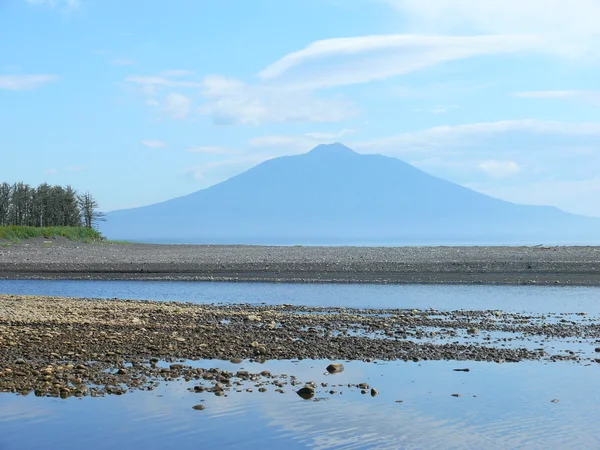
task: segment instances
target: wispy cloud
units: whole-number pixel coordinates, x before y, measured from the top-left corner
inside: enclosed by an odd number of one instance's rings
[[[236,124],[257,126],[264,123],[296,123],[319,122],[337,122],[358,115],[358,108],[342,96],[335,96],[324,98],[316,97],[310,90],[291,90],[284,86],[276,86],[261,84],[247,84],[239,80],[219,76],[205,77],[202,94],[206,101],[200,108],[200,112],[211,116],[215,124],[225,125]]]
[[[58,169],[54,168],[51,168],[47,170],[46,169],[45,174],[50,175],[56,175],[58,173]]]
[[[448,32],[458,33],[531,34],[543,37],[548,51],[570,57],[584,56],[593,53],[597,55],[600,50],[597,20],[600,15],[600,0],[579,0],[573,4],[562,0],[431,0],[376,0],[386,2],[402,14],[402,20],[410,27],[425,33]]]
[[[46,75],[0,75],[0,89],[17,91],[22,90],[31,90],[56,81],[58,80],[58,76],[45,74]]]
[[[129,76],[125,78],[126,82],[135,84],[141,88],[143,92],[149,95],[154,95],[159,88],[170,87],[195,88],[200,88],[203,86],[201,82],[185,80],[173,80],[172,77],[162,76],[139,76]]]
[[[149,148],[154,148],[154,149],[158,148],[162,148],[166,147],[166,143],[164,141],[158,140],[145,140],[141,141],[141,144]]]
[[[187,118],[191,110],[192,105],[192,101],[190,98],[178,93],[170,93],[165,97],[164,108],[165,112],[175,119],[183,119]]]
[[[578,137],[587,139],[600,137],[600,122],[578,123],[573,123],[554,121],[544,121],[532,119],[514,120],[476,123],[451,126],[439,126],[420,131],[410,132],[354,143],[358,147],[365,150],[377,149],[400,154],[406,153],[415,154],[440,151],[457,147],[476,147],[491,137],[513,133],[519,133],[540,138],[551,136],[568,139]],[[515,141],[510,147],[515,148]],[[527,145],[524,140],[521,146]],[[502,145],[507,145],[503,140]]]
[[[339,38],[316,41],[301,50],[289,54],[265,68],[257,76],[263,80],[281,80],[297,88],[312,89],[348,85],[386,79],[406,74],[448,62],[486,55],[513,53],[540,50],[543,46],[538,37],[527,35],[444,36],[428,35],[377,35],[346,38]]]

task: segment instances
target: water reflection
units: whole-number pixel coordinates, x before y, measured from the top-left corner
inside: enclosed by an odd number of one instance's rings
[[[240,448],[410,448],[597,448],[600,442],[600,432],[597,428],[600,412],[596,406],[600,398],[599,367],[564,363],[525,362],[516,364],[463,363],[471,372],[454,372],[456,362],[393,362],[381,363],[345,362],[346,371],[332,375],[326,374],[326,361],[274,361],[263,364],[201,361],[194,364],[207,368],[216,367],[228,370],[270,371],[275,374],[291,374],[303,381],[314,381],[319,385],[314,400],[302,400],[289,385],[284,394],[277,393],[271,385],[265,393],[229,392],[225,398],[208,393],[197,394],[187,391],[193,384],[178,381],[162,385],[154,392],[137,392],[119,396],[62,400],[5,394],[0,396],[0,447],[4,450],[50,448],[195,448],[199,447]],[[379,396],[362,395],[359,390],[346,385],[365,382],[381,391]],[[196,412],[191,406],[203,403],[205,410]],[[345,386],[320,388],[322,382]]]

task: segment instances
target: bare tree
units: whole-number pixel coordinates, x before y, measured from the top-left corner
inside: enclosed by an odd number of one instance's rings
[[[81,217],[83,222],[83,226],[90,228],[95,228],[99,222],[106,221],[104,213],[97,211],[98,205],[97,201],[93,198],[89,192],[87,192],[78,196],[78,201],[81,213]]]

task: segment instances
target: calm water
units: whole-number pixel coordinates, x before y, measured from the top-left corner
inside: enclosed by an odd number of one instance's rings
[[[456,309],[499,309],[511,312],[530,312],[535,313],[558,312],[587,312],[591,314],[600,314],[600,289],[593,287],[448,285],[374,285],[242,283],[118,281],[94,281],[0,280],[0,293],[96,298],[113,298],[192,302],[197,303],[214,303],[291,304],[313,306],[341,306],[363,308],[432,308],[441,310]]]
[[[147,449],[228,448],[416,448],[600,448],[600,364],[529,362],[502,364],[475,362],[394,362],[380,363],[346,362],[343,374],[324,375],[325,361],[273,361],[262,364],[245,362],[237,365],[224,361],[203,361],[195,364],[229,370],[269,371],[297,376],[299,380],[345,384],[367,382],[381,392],[375,399],[345,386],[342,394],[329,395],[326,388],[319,391],[316,401],[301,400],[288,385],[284,394],[276,393],[271,385],[266,393],[230,393],[227,397],[190,393],[187,389],[194,385],[183,382],[163,384],[154,392],[137,392],[119,396],[63,400],[0,394],[0,450],[54,448],[68,449],[143,448]],[[502,309],[507,311],[554,312],[583,312],[600,315],[600,289],[559,287],[313,285],[149,282],[7,281],[0,281],[0,293],[190,301],[198,303],[237,302],[277,304],[284,303],[329,306],[459,309]],[[470,373],[452,372],[454,368],[470,367]],[[193,411],[192,406],[201,403],[207,408],[203,411]]]

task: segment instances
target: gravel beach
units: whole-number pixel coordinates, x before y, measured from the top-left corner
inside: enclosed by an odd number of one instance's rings
[[[295,247],[124,244],[103,243],[99,244],[83,244],[63,240],[54,242],[34,241],[0,246],[0,279],[37,279],[164,280],[364,283],[463,283],[600,285],[600,247],[313,247]]]
[[[226,306],[198,305],[188,303],[16,296],[0,294],[0,392],[34,393],[41,396],[75,396],[119,394],[138,389],[153,389],[159,382],[182,378],[204,380],[205,384],[196,389],[223,392],[232,378],[253,379],[257,382],[289,386],[290,380],[274,380],[269,374],[225,373],[216,367],[213,371],[193,368],[189,360],[253,361],[306,359],[323,360],[323,370],[329,361],[370,360],[456,360],[458,370],[468,371],[467,361],[508,363],[526,360],[563,361],[594,365],[600,361],[595,343],[600,336],[598,320],[583,313],[567,314],[524,315],[499,311],[450,311],[394,309],[312,308],[288,305],[272,306],[230,305]]]

